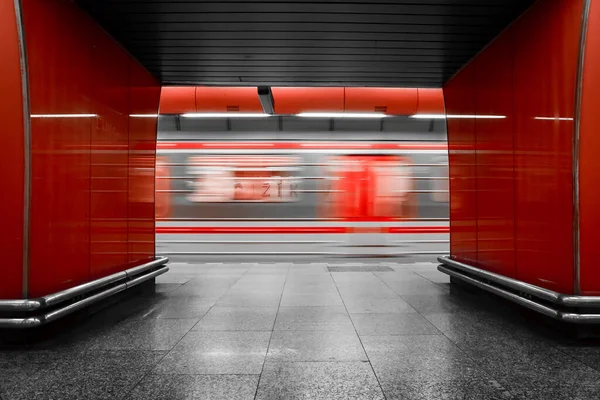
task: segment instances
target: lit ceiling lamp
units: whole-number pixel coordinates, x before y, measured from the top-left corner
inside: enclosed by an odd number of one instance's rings
[[[187,118],[255,118],[270,117],[270,114],[260,113],[251,113],[229,112],[224,113],[187,113],[181,114],[182,117]]]
[[[338,113],[314,112],[304,112],[296,114],[297,117],[316,118],[384,118],[388,116],[388,115],[381,113],[344,113],[346,112]]]
[[[571,121],[575,120],[573,118],[563,117],[534,117],[535,120],[544,120],[563,121]]]
[[[156,118],[160,115],[158,114],[130,114],[130,117],[137,118]]]
[[[83,113],[81,114],[33,114],[32,113],[31,118],[93,118],[99,116],[96,114]]]
[[[411,116],[411,118],[420,119],[503,119],[507,116],[499,115],[479,115],[457,114],[447,114],[449,115],[441,114],[415,114]]]

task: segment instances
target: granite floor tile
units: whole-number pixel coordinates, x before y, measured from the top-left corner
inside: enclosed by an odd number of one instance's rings
[[[357,297],[344,297],[344,303],[349,313],[367,313],[382,314],[405,313],[417,312],[416,310],[404,300],[396,296],[395,298],[379,298]]]
[[[26,366],[26,370],[0,370],[0,392],[4,400],[19,400],[58,399],[62,400],[107,399],[120,399],[126,393],[133,388],[136,383],[155,366],[166,353],[161,351],[97,351],[84,354],[71,355],[54,354],[54,360],[42,369],[32,370],[30,366]]]
[[[155,372],[161,374],[260,374],[266,355],[271,332],[212,331],[191,331],[175,346],[156,368]]]
[[[198,330],[223,331],[272,331],[277,313],[277,307],[224,307],[218,306],[212,308],[200,321],[193,329]]]
[[[340,296],[337,292],[325,293],[287,293],[285,291],[281,299],[281,306],[344,306]]]
[[[178,400],[182,399],[197,400],[253,400],[255,395],[259,379],[259,375],[166,375],[150,374],[145,377],[124,400]]]
[[[342,286],[338,287],[340,294],[343,299],[350,298],[398,298],[398,295],[392,290],[384,284],[380,283],[381,284],[358,285],[346,286]]]
[[[413,335],[417,334],[424,335],[442,335],[440,331],[422,316],[416,313],[406,313],[400,314],[396,313],[382,314],[366,314],[350,314],[352,320],[357,331],[360,336],[367,335],[377,335],[381,336],[392,335]]]
[[[98,336],[90,345],[90,349],[95,350],[170,350],[198,321],[198,319],[146,319],[142,320],[134,320],[126,321],[116,326],[112,329]]]
[[[474,380],[467,380],[437,381],[433,380],[427,381],[414,381],[402,379],[380,381],[387,400],[435,400],[439,399],[450,400],[500,400],[521,399],[520,397],[516,397],[507,389],[492,379]]]
[[[212,300],[204,298],[188,297],[168,297],[149,306],[137,315],[141,318],[154,318],[177,319],[194,319],[198,320],[203,317],[210,308],[215,304],[216,300]]]
[[[485,370],[443,335],[403,335],[401,336],[367,336],[362,338],[362,342],[373,367],[379,379],[383,381],[394,382],[399,379],[405,381],[428,381],[435,382],[447,380],[452,381],[464,381],[485,379],[489,377]]]
[[[423,282],[405,281],[401,281],[386,279],[383,280],[389,288],[393,290],[397,294],[401,296],[406,295],[421,295],[426,294],[431,295],[448,293],[448,289],[427,280],[423,278]]]
[[[420,313],[424,315],[432,314],[451,313],[467,313],[486,312],[485,306],[482,306],[480,301],[476,298],[470,298],[449,293],[444,293],[440,294],[433,294],[401,295],[403,299]]]
[[[346,310],[343,306],[321,307],[304,307],[300,306],[294,307],[288,307],[279,307],[279,310],[275,325],[275,331],[296,331],[313,330],[328,331],[345,330],[354,332],[354,328]]]
[[[358,337],[355,332],[343,331],[275,331],[272,336],[267,357],[267,361],[366,361],[367,358]]]
[[[281,293],[271,293],[249,292],[245,293],[228,293],[219,299],[216,305],[220,307],[224,307],[228,306],[233,307],[237,306],[254,307],[277,307],[281,300]]]
[[[384,396],[370,365],[366,362],[296,362],[288,363],[268,361],[261,377],[256,400],[301,400],[308,399],[331,400],[383,400]]]

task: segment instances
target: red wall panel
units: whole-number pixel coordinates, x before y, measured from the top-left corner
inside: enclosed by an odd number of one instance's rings
[[[476,209],[476,266],[563,293],[573,293],[573,248],[572,149],[576,75],[583,4],[581,0],[547,0],[538,2],[444,86],[447,114],[477,114],[474,133],[470,136],[460,120],[448,120],[448,132],[450,151],[451,197],[451,251],[454,258],[466,260],[467,256],[463,240],[467,235],[472,208]],[[464,167],[465,154],[455,154],[459,145],[468,151],[471,144],[476,146],[476,182],[472,188],[476,191],[475,205],[467,200],[464,180],[474,175]],[[502,115],[505,119],[484,119],[485,115]],[[464,106],[472,101],[473,107]]]
[[[186,86],[184,87],[166,87],[162,88],[160,102],[160,113],[165,114],[175,114],[196,112],[196,86]]]
[[[129,264],[136,264],[147,261],[155,256],[155,187],[157,118],[147,118],[131,117],[129,121],[129,197],[128,201],[129,217],[128,234],[129,242]],[[130,115],[149,115],[156,114],[161,93],[161,89],[157,81],[142,67],[135,60],[131,60],[130,101]]]
[[[581,293],[587,295],[600,295],[600,272],[598,268],[598,261],[600,257],[600,246],[598,246],[598,226],[600,226],[600,208],[597,203],[600,198],[600,168],[599,164],[600,138],[597,131],[600,124],[600,115],[598,108],[600,97],[600,4],[592,1],[589,16],[585,52],[585,64],[583,76],[583,88],[581,101],[580,124],[580,196],[580,255]]]
[[[572,156],[573,120],[539,120],[540,117],[574,118],[576,76],[582,11],[582,1],[541,1],[514,25],[515,43],[515,98],[516,122],[515,127],[516,201],[517,275],[518,279],[564,293],[571,293],[573,289],[573,242]]]
[[[129,109],[129,56],[119,46],[115,46],[113,39],[98,29],[93,34],[94,46],[92,51],[93,65],[92,98],[94,102],[94,112],[99,116],[93,120],[91,140],[90,233],[90,271],[92,280],[125,269],[128,259],[128,155],[129,139],[128,135]],[[108,64],[105,60],[112,60]]]
[[[133,60],[123,49],[70,0],[30,0],[22,3],[28,63],[32,122],[32,171],[30,225],[29,296],[34,297],[58,291],[125,269],[128,265],[153,257],[154,251],[148,244],[141,250],[131,243],[130,229],[141,229],[147,238],[150,224],[154,225],[154,213],[140,205],[140,197],[134,194],[153,191],[154,156],[156,117],[152,118],[153,122],[130,123],[130,96],[136,98],[131,110],[157,114],[159,85],[138,67],[130,76]],[[153,178],[138,178],[138,170],[129,167],[139,161],[132,147],[146,149],[148,158],[143,163]],[[130,89],[134,85],[152,86],[153,90],[142,94],[138,88]],[[154,201],[154,195],[143,197],[143,202]],[[152,186],[142,188],[145,181]]]
[[[506,117],[501,119],[479,118],[475,120],[477,176],[476,180],[477,212],[477,262],[479,267],[510,277],[515,277],[514,199],[514,158],[513,149],[514,145],[513,114],[513,69],[509,67],[512,63],[514,42],[512,31],[509,30],[486,49],[475,61],[476,75],[475,79],[476,91],[476,101],[475,114],[483,117],[492,115]]]
[[[81,117],[77,118],[31,118],[32,172],[30,218],[29,295],[34,297],[57,291],[89,280],[90,154],[90,144],[93,118]],[[78,11],[68,2],[52,0],[48,1],[32,0],[22,3],[27,49],[31,112],[32,116],[54,114],[92,114],[95,108],[90,96],[92,84],[92,53],[90,44],[92,37],[87,26],[89,22],[81,19]]]
[[[0,0],[0,68],[0,90],[2,94],[0,102],[0,118],[3,128],[3,153],[0,165],[0,175],[2,179],[2,214],[0,236],[0,253],[3,254],[2,277],[0,281],[0,299],[14,299],[21,298],[23,293],[23,239],[24,231],[23,226],[24,206],[24,127],[22,85],[21,74],[19,44],[17,29],[17,18],[12,0]]]
[[[477,261],[477,229],[476,162],[475,147],[476,143],[474,119],[449,119],[447,123],[449,158],[450,197],[450,220],[451,234],[450,238],[451,254],[456,260],[474,265]],[[444,94],[447,114],[461,114],[472,115],[475,111],[475,64],[469,64],[444,87]]]

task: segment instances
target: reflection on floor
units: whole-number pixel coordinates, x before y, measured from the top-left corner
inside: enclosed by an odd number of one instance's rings
[[[523,317],[510,317],[501,304],[482,301],[480,296],[450,289],[449,278],[438,272],[434,263],[339,263],[172,263],[170,272],[158,278],[156,295],[134,299],[89,318],[83,326],[31,347],[0,348],[0,399],[30,399],[389,399],[600,399],[600,347],[586,347],[542,333]]]

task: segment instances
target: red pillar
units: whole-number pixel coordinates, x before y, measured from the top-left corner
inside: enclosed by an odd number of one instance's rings
[[[0,90],[3,96],[2,113],[5,153],[0,168],[4,189],[1,249],[6,259],[0,284],[0,299],[34,298],[70,288],[154,260],[154,172],[157,117],[160,93],[159,82],[73,2],[68,0],[0,0],[0,44],[2,52],[0,63]]]
[[[600,123],[600,114],[595,108],[600,91],[600,59],[598,55],[600,28],[600,5],[594,4],[588,17],[589,0],[541,0],[536,3],[445,85],[444,90],[447,109],[451,184],[451,256],[454,260],[519,281],[563,294],[600,295],[600,276],[595,267],[600,251],[595,239],[595,228],[600,221],[597,184],[600,180],[600,137],[596,131]]]

